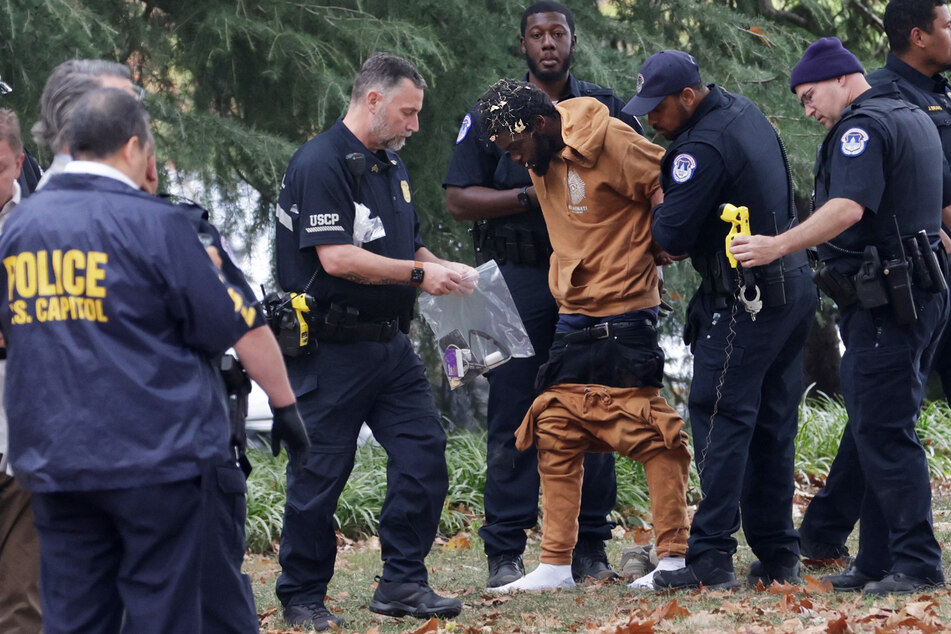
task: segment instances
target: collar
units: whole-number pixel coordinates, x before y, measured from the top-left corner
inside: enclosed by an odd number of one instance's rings
[[[674,134],[674,141],[682,134],[693,127],[707,114],[716,108],[724,106],[727,102],[726,96],[723,90],[715,84],[708,84],[709,92],[706,97],[702,100],[692,115]]]
[[[888,83],[876,86],[873,86],[868,90],[862,93],[843,109],[840,119],[859,107],[868,100],[883,97],[897,99],[901,99],[901,95],[897,87],[894,83]]]
[[[568,99],[582,96],[581,87],[580,82],[569,72],[567,81],[564,90],[557,101],[559,102]],[[523,78],[523,82],[530,82],[529,74],[527,71]]]
[[[398,154],[387,150],[381,150],[377,152],[370,151],[352,132],[343,122],[343,116],[336,120],[335,126],[342,138],[347,150],[364,155],[366,162],[366,170],[374,173],[383,172],[398,164],[397,160]]]
[[[63,173],[86,174],[108,177],[119,181],[137,190],[141,189],[128,176],[119,170],[103,163],[94,161],[78,160],[74,160],[64,167]]]
[[[1,206],[0,207],[0,217],[5,217],[21,200],[21,189],[19,184],[15,179],[13,182],[13,194],[10,200]]]
[[[889,53],[886,61],[885,68],[895,73],[916,87],[927,92],[946,94],[951,88],[947,79],[942,74],[938,73],[929,77],[905,62],[893,53]]]

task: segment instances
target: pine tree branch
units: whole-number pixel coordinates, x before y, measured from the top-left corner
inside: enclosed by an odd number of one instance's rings
[[[796,26],[812,31],[813,21],[810,16],[804,16],[798,13],[778,9],[774,7],[772,0],[758,0],[757,13],[766,17],[782,22],[790,23]]]

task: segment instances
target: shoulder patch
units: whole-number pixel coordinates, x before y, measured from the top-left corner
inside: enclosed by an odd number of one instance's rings
[[[697,167],[697,161],[690,153],[681,153],[674,158],[672,163],[671,176],[676,183],[684,183],[690,180],[693,176]]]
[[[855,157],[860,155],[865,152],[869,138],[869,134],[862,128],[858,127],[854,127],[847,130],[840,138],[840,149],[842,154],[847,157]]]
[[[472,115],[467,113],[464,118],[461,124],[455,143],[458,144],[463,141],[466,137],[471,127],[472,123]]]

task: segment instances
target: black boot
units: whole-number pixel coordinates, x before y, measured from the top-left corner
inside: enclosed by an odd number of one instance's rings
[[[867,584],[881,580],[882,577],[867,575],[853,565],[840,574],[834,575],[829,575],[822,578],[823,582],[830,582],[836,592],[855,592],[862,591]]]
[[[672,590],[703,587],[712,590],[727,590],[739,587],[739,583],[734,574],[731,555],[717,551],[710,551],[701,555],[691,562],[684,568],[672,571],[659,571],[654,576],[654,587],[658,590]]]
[[[617,572],[611,568],[606,555],[604,542],[600,540],[587,540],[578,542],[572,554],[572,562],[571,566],[573,579],[579,583],[588,578],[599,580],[616,579],[620,578]]]
[[[296,626],[300,625],[310,627],[318,631],[324,631],[334,627],[343,628],[345,621],[329,612],[322,602],[305,604],[294,604],[285,606],[283,612],[284,621],[289,625]]]
[[[488,557],[488,565],[489,575],[486,583],[487,588],[496,588],[518,580],[524,576],[524,566],[521,553],[502,553],[500,554]]]
[[[369,611],[389,616],[399,617],[409,615],[419,618],[426,619],[433,617],[450,618],[457,616],[461,612],[462,604],[458,599],[439,596],[425,582],[397,582],[380,579],[372,601],[369,606]]]
[[[774,581],[780,584],[786,583],[796,585],[802,585],[801,566],[798,556],[790,555],[781,559],[765,562],[758,560],[753,562],[750,567],[748,578],[749,585],[755,587],[760,581],[765,586],[770,586]]]
[[[911,577],[902,573],[894,573],[886,576],[879,581],[871,581],[864,586],[863,594],[867,595],[912,594],[943,588],[945,583]]]

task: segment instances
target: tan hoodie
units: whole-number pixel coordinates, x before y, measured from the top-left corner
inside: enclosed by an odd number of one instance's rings
[[[561,313],[578,313],[594,316],[609,316],[659,305],[660,298],[652,252],[650,198],[659,187],[660,163],[665,151],[648,141],[620,120],[610,117],[608,108],[593,98],[573,98],[555,106],[562,118],[562,134],[566,147],[552,161],[548,173],[543,177],[530,172],[547,225],[553,247],[549,283]]]

